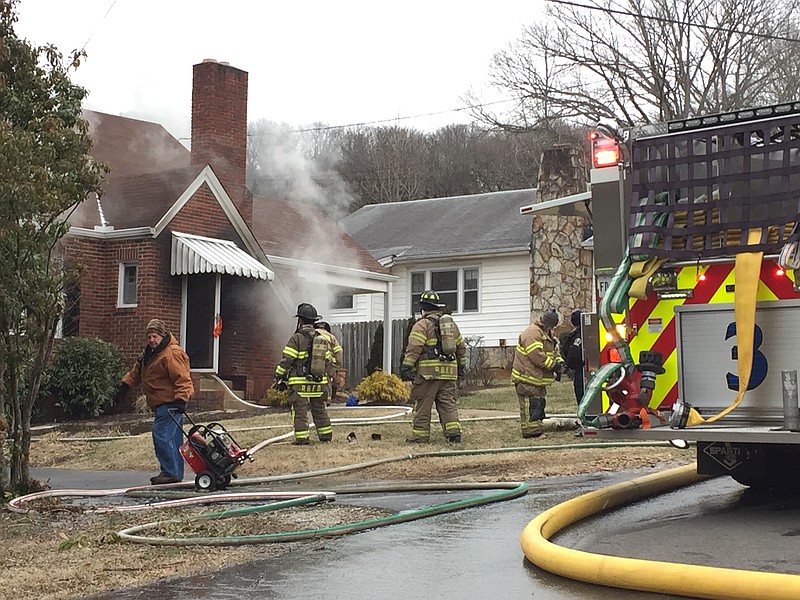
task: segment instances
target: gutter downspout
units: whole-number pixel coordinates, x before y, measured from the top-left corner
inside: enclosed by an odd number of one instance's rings
[[[393,294],[393,284],[390,280],[387,284],[387,290],[384,295],[383,344],[383,363],[382,368],[384,372],[388,374],[392,372],[392,325],[391,310]]]

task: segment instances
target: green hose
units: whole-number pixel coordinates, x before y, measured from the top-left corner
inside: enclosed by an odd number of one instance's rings
[[[239,536],[199,537],[179,539],[136,535],[140,532],[161,527],[165,525],[212,519],[218,519],[310,503],[313,499],[306,498],[254,507],[230,510],[177,519],[149,523],[122,530],[117,534],[124,540],[139,543],[176,546],[197,545],[225,546],[298,541],[302,540],[335,537],[393,524],[411,521],[431,516],[502,501],[522,496],[527,493],[527,484],[523,482],[491,483],[491,488],[501,488],[501,491],[483,496],[429,506],[385,517],[329,527],[288,532]],[[389,491],[418,491],[414,486],[404,485],[397,486],[393,489],[383,484],[380,489],[380,494]],[[441,490],[466,489],[463,484],[450,486],[442,483]],[[371,493],[363,487],[350,493]],[[486,485],[472,486],[481,489],[486,489]]]
[[[159,545],[240,545],[290,541],[343,535],[381,526],[404,522],[481,505],[512,499],[527,493],[527,484],[518,482],[497,482],[493,483],[431,483],[358,485],[339,488],[336,494],[387,493],[415,491],[482,489],[504,489],[494,494],[431,506],[382,518],[325,528],[275,534],[261,534],[249,536],[224,536],[212,538],[191,538],[177,539],[136,535],[142,531],[156,528],[163,525],[203,519],[220,518],[276,509],[300,504],[273,503],[250,508],[236,509],[184,518],[153,522],[137,526],[118,532],[119,537],[129,542]],[[411,454],[314,471],[283,475],[237,479],[232,485],[253,485],[283,481],[289,481],[339,473],[395,462],[414,459],[553,450],[591,449],[616,447],[669,446],[668,442],[620,442],[606,443],[594,443],[547,445],[501,448],[478,450],[459,450]],[[127,494],[134,497],[151,496],[156,493],[161,497],[180,497],[187,494],[178,490],[137,490]]]

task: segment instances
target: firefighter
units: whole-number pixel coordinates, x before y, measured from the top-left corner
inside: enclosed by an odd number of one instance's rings
[[[282,352],[282,357],[275,371],[275,388],[281,390],[289,389],[288,402],[292,413],[294,430],[294,445],[306,445],[310,444],[307,414],[310,409],[320,442],[330,442],[332,438],[331,422],[326,409],[328,390],[328,380],[327,373],[333,356],[326,337],[323,344],[314,342],[318,335],[314,324],[321,319],[313,305],[302,302],[297,308],[297,327],[295,333],[291,336]],[[323,364],[317,366],[321,359]]]
[[[463,339],[449,314],[443,319],[443,305],[436,291],[424,291],[419,302],[421,318],[412,326],[400,371],[401,380],[412,381],[411,398],[413,409],[412,436],[406,439],[406,443],[428,443],[430,439],[431,411],[435,403],[446,441],[453,443],[461,443],[461,431],[456,402],[456,379],[464,376],[466,351]]]
[[[545,417],[546,397],[546,388],[559,376],[567,371],[567,367],[559,353],[558,345],[552,331],[559,323],[559,315],[553,308],[545,312],[520,334],[515,353],[512,370],[512,378],[519,401],[521,433],[523,438],[536,438],[543,434],[542,421]]]
[[[559,340],[560,350],[562,358],[573,376],[573,387],[577,403],[580,404],[584,391],[584,363],[581,333],[581,319],[582,311],[576,308],[571,314],[570,320],[574,329],[561,335]]]
[[[340,381],[340,375],[343,371],[343,350],[338,340],[332,332],[330,324],[324,321],[318,321],[315,325],[316,331],[327,338],[332,352],[332,360],[329,366],[328,374],[329,382],[328,392],[330,401],[335,401],[339,388],[344,387],[344,380]]]

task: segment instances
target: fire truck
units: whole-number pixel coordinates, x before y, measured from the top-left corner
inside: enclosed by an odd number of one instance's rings
[[[567,205],[585,204],[592,213],[596,312],[583,314],[582,330],[587,370],[586,390],[578,411],[585,437],[670,441],[678,447],[696,447],[699,474],[729,475],[750,487],[799,487],[800,479],[800,415],[797,386],[800,363],[800,259],[798,248],[800,212],[800,102],[683,119],[623,130],[601,125],[592,134],[592,166],[587,194],[535,206],[545,214],[562,213]]]

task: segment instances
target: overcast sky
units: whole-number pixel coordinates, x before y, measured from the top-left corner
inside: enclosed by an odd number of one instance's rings
[[[192,65],[210,57],[249,72],[249,121],[265,118],[298,126],[319,122],[338,125],[448,111],[464,105],[463,97],[470,88],[480,93],[482,101],[499,101],[501,93],[486,86],[491,56],[517,39],[524,25],[532,23],[543,11],[542,0],[495,0],[488,2],[437,0],[407,0],[403,2],[355,1],[175,0],[21,0],[17,33],[37,44],[53,43],[65,54],[85,45],[89,57],[74,75],[74,81],[90,91],[84,107],[159,122],[178,138],[189,137]],[[429,117],[401,120],[398,124],[429,130],[452,122],[469,122],[467,116],[456,111]]]

